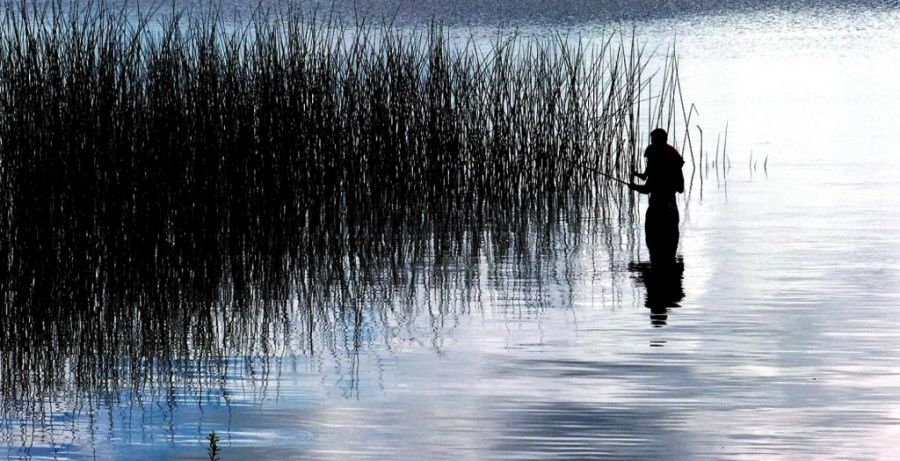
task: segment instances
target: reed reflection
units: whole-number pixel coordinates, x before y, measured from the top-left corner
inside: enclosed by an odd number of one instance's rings
[[[559,308],[554,287],[563,286],[590,252],[621,252],[613,243],[608,248],[602,244],[620,218],[610,221],[585,219],[576,203],[532,209],[520,219],[486,217],[481,225],[459,220],[457,213],[437,212],[409,223],[359,233],[354,241],[319,236],[305,257],[309,264],[292,268],[259,251],[228,255],[232,263],[206,269],[202,278],[191,273],[216,256],[193,251],[153,270],[139,264],[117,265],[119,277],[104,277],[102,270],[58,271],[42,265],[40,260],[17,261],[24,271],[7,273],[0,342],[0,397],[3,421],[12,422],[6,437],[25,437],[12,445],[29,445],[39,440],[43,430],[60,430],[53,418],[83,411],[108,411],[125,400],[135,406],[162,405],[170,414],[180,405],[226,404],[236,398],[265,399],[271,375],[280,373],[280,357],[293,354],[324,354],[334,357],[349,397],[356,393],[357,354],[374,343],[391,342],[394,337],[422,337],[417,325],[430,324],[431,347],[441,350],[444,335],[456,314],[484,309],[484,304],[501,305],[510,319],[539,318],[544,308]],[[12,429],[21,424],[36,429],[25,434]],[[32,288],[33,283],[56,288],[44,291]]]

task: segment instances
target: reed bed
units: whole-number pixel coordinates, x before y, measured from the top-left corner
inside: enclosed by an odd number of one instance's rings
[[[228,23],[211,14],[198,19],[174,16],[162,23],[98,7],[34,10],[24,6],[6,11],[0,43],[0,151],[4,247],[9,255],[7,273],[97,271],[104,283],[128,283],[128,274],[155,273],[190,260],[185,277],[217,281],[224,266],[244,272],[241,254],[267,254],[273,264],[301,267],[341,260],[377,244],[386,222],[403,226],[418,224],[431,212],[453,217],[462,230],[471,222],[497,221],[574,198],[588,199],[593,209],[607,209],[610,197],[622,191],[601,174],[627,179],[642,149],[641,108],[652,125],[672,124],[675,98],[675,59],[667,60],[661,92],[650,95],[644,52],[633,40],[614,35],[594,47],[565,40],[527,40],[501,35],[485,50],[473,42],[453,44],[438,24],[417,32],[376,25],[323,22],[295,11],[255,17],[247,24]],[[343,241],[339,255],[322,251],[329,239]]]
[[[374,298],[394,306],[394,286],[408,287],[397,294],[415,305],[422,282],[438,290],[455,285],[474,290],[478,261],[516,259],[521,271],[541,271],[539,252],[563,243],[566,248],[598,243],[581,241],[583,226],[622,228],[637,212],[631,193],[609,177],[627,179],[640,160],[648,128],[665,127],[676,140],[677,121],[686,118],[674,52],[653,58],[631,34],[613,34],[591,43],[565,37],[529,39],[507,30],[490,40],[452,38],[449,30],[435,23],[414,31],[376,22],[328,20],[293,9],[256,15],[243,22],[227,21],[215,11],[199,16],[142,16],[92,3],[62,9],[58,4],[23,3],[5,10],[0,37],[0,245],[4,259],[0,264],[0,346],[2,395],[35,394],[70,381],[77,389],[98,389],[120,381],[134,389],[167,384],[193,366],[224,373],[221,356],[271,356],[275,337],[308,328],[308,339],[323,321],[351,333],[347,341],[358,346],[365,315],[404,315],[363,309]],[[597,246],[619,247],[621,237],[605,232]]]

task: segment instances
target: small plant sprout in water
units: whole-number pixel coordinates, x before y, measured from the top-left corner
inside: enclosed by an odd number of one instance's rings
[[[221,461],[219,448],[218,447],[219,437],[214,431],[209,433],[207,437],[208,443],[207,454],[208,452],[209,461]]]

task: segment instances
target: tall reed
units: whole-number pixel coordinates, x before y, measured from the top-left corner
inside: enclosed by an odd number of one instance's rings
[[[626,178],[638,160],[643,138],[639,118],[642,102],[660,125],[673,118],[675,59],[667,60],[661,94],[648,94],[647,57],[635,42],[614,34],[595,47],[558,37],[554,40],[523,40],[513,32],[499,35],[488,48],[449,40],[448,31],[436,24],[414,32],[381,25],[323,22],[294,10],[255,17],[248,24],[228,23],[216,15],[173,17],[160,24],[94,5],[66,10],[55,6],[37,11],[24,4],[6,11],[0,42],[0,153],[4,240],[11,274],[50,269],[61,272],[98,269],[103,283],[129,283],[128,273],[155,272],[184,258],[193,262],[184,277],[215,281],[222,267],[244,270],[239,255],[249,252],[269,254],[273,263],[304,267],[322,239],[344,238],[351,252],[386,219],[418,220],[417,213],[453,210],[462,225],[580,196],[601,209],[620,190],[598,173]]]

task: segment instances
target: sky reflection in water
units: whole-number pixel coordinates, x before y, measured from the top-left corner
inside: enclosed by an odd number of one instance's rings
[[[226,353],[195,362],[177,363],[108,394],[106,383],[73,383],[77,371],[57,368],[48,387],[34,367],[24,374],[40,381],[18,402],[8,390],[2,398],[8,413],[2,432],[11,456],[124,458],[133,457],[203,459],[205,434],[214,430],[222,436],[223,459],[312,457],[317,459],[454,458],[741,458],[896,457],[900,386],[896,368],[900,323],[893,313],[898,301],[900,222],[894,209],[900,166],[893,144],[900,92],[893,79],[900,35],[886,25],[900,22],[896,11],[865,10],[827,17],[807,11],[738,13],[653,21],[638,28],[641,36],[664,43],[677,31],[686,93],[700,108],[704,127],[729,122],[731,165],[727,188],[708,175],[702,201],[697,193],[682,208],[683,271],[659,281],[646,271],[639,224],[629,219],[602,223],[601,232],[581,236],[581,229],[555,225],[551,239],[539,223],[525,234],[529,252],[508,251],[434,267],[433,261],[422,261],[368,275],[408,282],[359,288],[360,311],[323,309],[324,317],[296,319],[289,303],[258,306],[274,319],[263,329],[251,314],[234,344],[184,348]],[[37,393],[47,406],[35,421],[32,401]],[[749,162],[750,151],[758,162],[769,157],[767,175]],[[14,387],[13,364],[6,364],[3,381]],[[76,390],[97,389],[87,401]],[[215,318],[195,329],[216,328]]]

